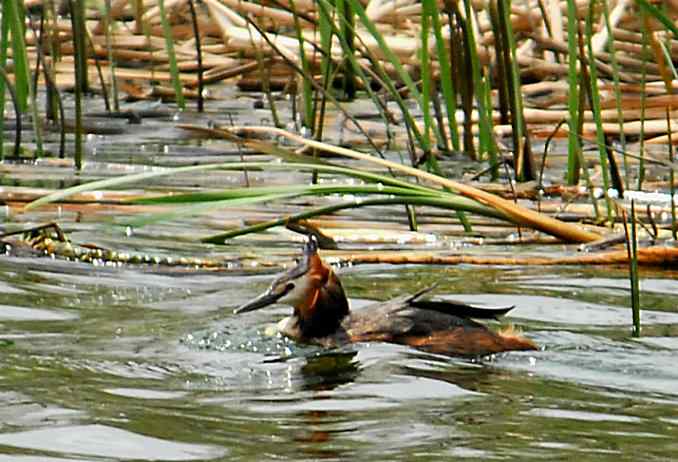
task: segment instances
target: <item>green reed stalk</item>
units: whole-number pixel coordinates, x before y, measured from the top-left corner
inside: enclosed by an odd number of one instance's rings
[[[75,82],[74,95],[75,116],[74,141],[75,146],[74,161],[76,170],[81,170],[82,166],[83,152],[83,146],[82,137],[83,133],[82,114],[82,98],[88,87],[86,74],[87,75],[85,42],[86,34],[84,20],[84,6],[82,1],[76,2],[80,4],[75,6],[75,0],[69,0],[71,9],[71,21],[73,38]]]
[[[466,52],[467,46],[465,39],[464,40],[466,24],[456,3],[452,3],[448,12],[448,23],[450,30],[451,37],[450,42],[450,56],[451,68],[459,70],[452,75],[454,86],[460,98],[461,107],[463,114],[463,150],[472,160],[476,159],[473,130],[473,94],[474,84],[473,79],[466,78],[471,72],[471,65],[469,53]]]
[[[22,113],[27,110],[29,100],[36,146],[36,156],[41,157],[43,152],[41,119],[39,115],[36,97],[31,84],[30,65],[27,52],[25,40],[25,21],[26,13],[22,0],[18,1],[9,0],[3,3],[3,18],[6,13],[9,20],[9,27],[12,38],[11,46],[12,45],[14,68],[16,97]]]
[[[44,8],[41,15],[40,22],[40,31],[39,40],[36,39],[36,51],[38,55],[38,61],[43,63],[43,74],[45,83],[46,93],[45,103],[46,105],[45,113],[47,118],[51,121],[59,124],[59,150],[58,155],[61,159],[65,158],[66,135],[65,124],[65,113],[60,92],[57,87],[55,81],[55,72],[52,63],[58,59],[58,55],[55,51],[55,36],[53,32],[45,32],[45,22],[46,16],[54,23],[57,16],[53,3],[50,8]],[[45,47],[45,36],[47,36],[47,47],[49,48],[51,60],[47,59],[44,51]],[[36,72],[38,72],[38,66],[36,66]]]
[[[83,94],[88,92],[89,88],[87,66],[87,52],[86,43],[87,31],[86,27],[85,0],[69,0],[70,6],[72,30],[74,46],[74,64],[77,68],[76,73],[80,74],[80,79],[77,84]]]
[[[435,135],[438,146],[442,146],[446,149],[443,135],[441,133],[443,127],[439,127],[432,115],[431,106],[432,80],[431,57],[429,51],[429,40],[431,23],[429,15],[422,11],[421,22],[421,38],[419,52],[421,75],[421,84],[422,90],[420,103],[424,120],[424,137],[429,140]],[[425,152],[427,167],[429,171],[440,172],[436,157],[429,152]]]
[[[197,107],[197,111],[201,113],[204,112],[204,71],[202,55],[202,50],[201,37],[196,9],[195,10],[194,0],[189,0],[188,2],[191,15],[191,20],[195,42],[198,72],[198,86]]]
[[[571,185],[577,184],[579,180],[581,166],[580,162],[581,152],[581,147],[579,135],[579,126],[578,122],[580,109],[579,104],[579,91],[578,89],[579,77],[577,66],[578,59],[577,32],[578,25],[576,5],[576,0],[567,0],[567,13],[568,51],[568,84],[569,88],[568,99],[568,110],[569,114],[568,123],[569,130],[568,137],[568,154],[567,183]]]
[[[9,17],[7,14],[3,14],[0,18],[0,68],[5,69],[8,54],[9,42],[9,31],[10,27],[9,22]],[[0,79],[0,110],[2,111],[0,114],[0,134],[4,132],[4,118],[5,96],[5,79]],[[2,161],[4,157],[4,148],[3,144],[4,136],[0,136],[0,161]],[[3,11],[8,11],[5,4],[12,0],[3,0]]]
[[[476,97],[478,102],[479,124],[479,150],[480,154],[488,154],[489,161],[494,165],[498,165],[496,147],[492,130],[492,91],[490,79],[486,68],[481,68],[481,79],[477,87],[478,91]]]
[[[355,55],[355,36],[354,32],[355,26],[355,17],[349,3],[345,0],[336,0],[335,4],[337,17],[343,18],[339,31],[348,47],[344,50],[346,54]],[[343,72],[342,87],[345,99],[351,101],[355,98],[356,92],[356,75],[349,59],[345,58],[341,67]]]
[[[288,223],[334,213],[341,210],[374,206],[403,205],[401,204],[428,206],[432,206],[444,209],[459,210],[459,208],[447,201],[434,198],[409,196],[411,197],[390,198],[382,199],[366,199],[359,202],[353,201],[346,202],[315,208],[299,213],[286,216],[254,225],[237,229],[223,233],[206,237],[201,239],[202,243],[223,244],[228,240],[238,236],[258,232]]]
[[[113,102],[112,106],[114,111],[119,111],[120,109],[118,86],[116,74],[116,60],[113,52],[112,39],[112,31],[114,24],[113,19],[111,16],[111,0],[106,0],[104,6],[104,13],[106,17],[105,24],[105,40],[108,53],[109,71],[111,81],[110,96]]]
[[[674,37],[678,37],[678,29],[671,19],[658,8],[650,3],[646,0],[635,0],[635,2],[640,8],[641,12],[644,16],[648,14],[656,19],[669,30],[672,32]]]
[[[176,55],[174,48],[172,32],[165,10],[165,0],[159,0],[158,4],[159,8],[160,17],[165,43],[166,51],[168,56],[170,73],[175,93],[176,103],[180,110],[185,110],[185,99],[183,93],[183,87],[180,78]]]
[[[498,178],[499,174],[499,168],[502,162],[494,134],[490,130],[488,144],[488,150],[491,175],[492,179]],[[494,108],[492,97],[492,82],[490,77],[488,68],[484,68],[484,73],[483,77],[485,82],[485,98],[486,116],[491,122],[493,119],[493,106]]]
[[[344,53],[345,58],[349,59],[356,74],[364,83],[364,87],[375,104],[383,120],[388,124],[389,120],[385,105],[370,87],[371,79],[375,80],[385,88],[398,105],[403,115],[408,132],[408,137],[414,137],[421,146],[425,146],[425,142],[415,122],[413,117],[404,101],[393,80],[389,78],[379,60],[366,51],[364,57],[370,61],[370,65],[363,68],[355,56],[349,53]],[[333,32],[341,42],[343,50],[348,50],[350,47],[338,30],[333,27]],[[319,8],[331,11],[333,6],[326,0],[320,0],[318,3]],[[335,104],[338,105],[338,101],[330,94],[325,95]],[[366,134],[360,127],[355,120],[354,122],[364,136]],[[393,67],[400,65],[402,71],[402,67],[398,59]],[[378,148],[372,143],[372,147],[381,154]],[[338,21],[344,21],[344,18],[339,16]],[[355,5],[353,3],[349,3],[352,9]],[[415,160],[412,156],[411,160],[414,164]],[[390,55],[394,56],[389,48]],[[377,34],[375,26],[372,26]],[[364,20],[369,21],[365,16]],[[405,77],[409,78],[409,74]]]
[[[111,107],[110,102],[109,93],[100,63],[99,59],[95,52],[92,55],[94,62],[95,67],[102,91],[101,92],[104,102],[106,111],[111,112]],[[87,41],[90,46],[93,51],[94,49],[94,43],[91,36],[86,29],[86,35]]]
[[[293,69],[313,86],[317,91],[324,92],[324,88],[313,80],[312,76],[307,73],[293,61],[286,57],[268,37],[266,33],[254,22],[250,20],[249,24],[260,33],[269,46]],[[350,120],[359,132],[365,137],[373,151],[383,158],[383,154],[379,148],[354,116],[346,110],[332,94],[326,92],[324,95],[342,114],[346,119]],[[357,72],[362,72],[360,67],[358,67],[356,57],[350,57]],[[380,103],[379,98],[367,87],[368,92],[375,102]],[[387,120],[383,107],[379,104],[376,104],[383,118]],[[324,7],[322,3],[319,3],[320,8]]]
[[[675,188],[675,172],[674,168],[669,168],[669,186],[670,196],[671,218],[671,224],[672,236],[674,240],[678,240],[678,231],[676,217]],[[674,163],[674,149],[672,139],[672,127],[669,109],[667,107],[666,116],[668,133],[668,158],[669,164]]]
[[[641,9],[640,13],[642,21],[642,53],[641,53],[643,64],[641,72],[641,92],[640,96],[641,100],[641,114],[640,118],[641,126],[639,137],[639,156],[637,186],[637,190],[642,190],[642,184],[644,180],[645,172],[645,135],[644,131],[645,125],[646,95],[646,83],[648,51],[648,45],[649,41],[648,34],[648,20],[644,9]]]
[[[601,115],[600,98],[598,88],[597,68],[593,51],[592,43],[593,29],[592,25],[594,10],[596,4],[596,0],[592,0],[589,5],[589,12],[586,18],[585,28],[588,56],[588,62],[589,88],[588,93],[590,97],[590,104],[593,116],[596,126],[596,140],[599,153],[599,160],[601,169],[603,184],[604,196],[606,200],[608,220],[612,221],[612,205],[608,195],[610,187],[610,175],[608,166],[606,144],[605,136],[602,123]]]
[[[436,28],[432,17],[438,18],[435,2],[430,0],[425,0],[422,6],[420,56],[422,87],[422,105],[425,127],[424,137],[430,140],[432,130],[435,134],[437,139],[438,145],[445,149],[448,148],[444,138],[444,127],[436,124],[431,114],[431,83],[432,79],[431,60],[429,53],[429,37],[430,29],[432,25]],[[436,157],[428,152],[426,158],[428,170],[439,175],[442,174]],[[437,47],[439,55],[442,47],[442,56],[447,59],[447,54],[444,48],[444,42],[442,42],[442,34],[439,21],[437,22],[437,32],[434,32]],[[463,211],[457,209],[457,216],[467,232],[471,232],[471,225]],[[451,81],[447,81],[445,85],[451,86]]]
[[[617,118],[620,132],[619,139],[622,151],[626,151],[626,136],[623,128],[624,122],[622,111],[619,64],[617,58],[615,43],[609,15],[609,9],[607,0],[602,0],[602,8],[606,27],[608,34],[607,44],[610,56],[613,73],[613,85],[615,97],[615,103],[617,111]],[[623,156],[624,174],[624,183],[625,189],[628,189],[630,182],[630,167],[627,156]]]
[[[479,117],[478,123],[479,127],[479,135],[480,155],[488,153],[492,145],[491,139],[492,127],[492,120],[487,115],[488,113],[486,105],[487,92],[490,91],[488,83],[483,79],[480,61],[477,50],[477,46],[472,24],[472,18],[474,13],[471,0],[464,0],[465,13],[465,17],[458,13],[458,18],[465,23],[464,32],[465,48],[470,64],[471,75],[475,91]]]
[[[347,0],[355,14],[362,24],[369,32],[377,42],[382,53],[394,68],[398,76],[406,86],[413,98],[422,106],[422,98],[420,93],[408,72],[404,68],[398,57],[393,52],[386,42],[374,23],[369,20],[361,3],[357,0]],[[430,152],[430,140],[422,136],[415,123],[413,118],[406,107],[393,83],[387,78],[382,81],[387,84],[389,91],[399,102],[401,109],[405,108],[404,117],[405,117],[409,128],[424,152]],[[387,76],[383,69],[377,70],[383,76]],[[373,64],[377,65],[377,60],[373,60]],[[381,64],[377,66],[381,69]],[[320,0],[324,3],[328,2]]]
[[[301,66],[303,72],[301,80],[301,88],[303,111],[303,123],[305,127],[312,129],[314,121],[313,106],[313,88],[311,80],[312,74],[309,60],[304,48],[305,40],[303,37],[302,30],[294,0],[290,0],[290,4],[294,20],[294,27],[299,47],[299,54]],[[321,24],[325,22],[326,15],[321,10],[319,21]]]
[[[507,86],[511,116],[514,159],[514,167],[517,181],[530,181],[535,179],[535,170],[529,137],[526,131],[526,124],[524,118],[519,66],[517,62],[516,43],[512,27],[510,12],[511,5],[510,0],[497,0],[497,17],[502,45],[503,56],[497,59],[503,59],[503,68],[508,77]]]
[[[494,84],[498,91],[498,105],[500,116],[500,123],[508,125],[510,121],[509,95],[508,84],[509,80],[508,73],[505,67],[505,42],[504,35],[501,29],[498,8],[498,0],[493,0],[489,2],[489,14],[495,39],[496,67],[496,80]]]
[[[632,317],[633,325],[633,337],[640,337],[640,299],[639,276],[637,253],[637,235],[635,207],[635,203],[632,199],[631,204],[631,224],[629,233],[628,219],[624,221],[626,237],[627,253],[629,261],[629,279],[631,294]],[[625,212],[623,217],[627,218]]]
[[[459,129],[456,119],[457,103],[457,97],[453,82],[450,57],[450,51],[446,48],[437,3],[433,0],[423,0],[422,4],[423,10],[423,14],[429,17],[431,22],[436,44],[436,55],[440,68],[440,75],[439,80],[445,104],[448,128],[453,150],[460,150]]]
[[[22,126],[22,121],[15,90],[7,73],[0,65],[0,83],[2,84],[3,90],[6,90],[10,95],[15,111],[15,118],[16,122],[15,129],[15,138],[13,156],[18,159],[20,153]],[[0,150],[0,162],[3,158],[2,152]],[[4,113],[4,99],[3,101],[3,115]],[[0,117],[1,122],[4,117]],[[0,136],[0,140],[5,137]],[[2,144],[0,144],[0,148],[2,148]],[[0,123],[0,129],[2,126]]]
[[[420,45],[418,50],[421,73],[422,93],[421,106],[424,123],[424,138],[431,140],[432,127],[434,123],[431,112],[431,103],[430,99],[431,93],[431,69],[429,51],[429,41],[430,17],[422,10],[421,21],[421,26]],[[431,161],[435,162],[435,157],[427,154],[431,153],[425,153],[427,156],[427,162]]]
[[[331,90],[335,75],[335,66],[333,65],[332,54],[333,20],[339,13],[335,6],[334,11],[323,9],[319,16],[320,47],[322,51],[321,63],[322,87],[322,91],[319,98],[313,98],[311,118],[309,127],[313,133],[314,139],[321,141],[323,136],[327,99],[327,95]],[[312,176],[312,184],[318,183],[318,171],[314,170]],[[313,157],[317,159],[318,155],[317,150],[313,149]]]
[[[43,62],[43,71],[45,82],[45,117],[52,122],[58,123],[63,127],[63,122],[59,119],[60,95],[58,90],[54,84],[54,79],[55,75],[52,67],[46,56],[45,49],[48,49],[52,64],[56,59],[54,52],[55,47],[54,42],[54,35],[50,32],[46,31],[45,23],[56,17],[51,8],[46,7],[41,11],[39,26],[39,39],[36,37],[36,50],[38,57],[38,62]],[[39,72],[36,65],[36,73]],[[48,29],[51,29],[48,24]],[[35,82],[37,85],[37,78]]]
[[[28,109],[28,103],[30,91],[30,69],[27,54],[25,40],[25,26],[24,22],[25,14],[22,1],[10,0],[4,0],[3,5],[3,26],[7,24],[8,30],[3,31],[4,36],[8,31],[13,39],[10,43],[12,48],[14,68],[15,82],[14,86],[19,107],[22,113]]]

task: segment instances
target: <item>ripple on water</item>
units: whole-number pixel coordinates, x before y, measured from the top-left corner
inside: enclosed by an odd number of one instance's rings
[[[529,335],[539,344],[547,346],[536,357],[535,363],[529,365],[518,361],[511,361],[512,367],[537,373],[542,376],[602,387],[608,389],[625,391],[657,393],[667,396],[678,396],[678,389],[675,385],[678,381],[678,372],[675,367],[675,356],[671,350],[658,350],[646,347],[643,343],[630,339],[615,340],[606,337],[566,331],[534,332]]]
[[[52,457],[36,456],[12,455],[0,455],[0,462],[96,462],[91,459],[83,459],[79,458],[75,459],[57,458]]]
[[[563,292],[570,291],[574,288],[584,289],[596,289],[597,293],[602,290],[606,290],[609,293],[628,293],[630,288],[628,279],[622,278],[605,278],[601,277],[587,278],[579,278],[563,277],[560,275],[555,275],[551,277],[544,277],[540,278],[531,276],[517,277],[515,279],[520,282],[519,286],[526,289],[535,288],[544,288]],[[650,293],[674,295],[678,292],[678,281],[671,279],[643,278],[640,282],[642,291],[646,293]]]
[[[49,310],[34,308],[20,307],[16,306],[0,305],[0,320],[9,321],[65,321],[77,319],[79,317],[75,314],[57,310]]]
[[[102,390],[105,392],[113,395],[138,399],[161,400],[169,400],[178,399],[186,396],[187,392],[181,391],[169,391],[135,388],[111,388]]]
[[[360,412],[390,408],[396,408],[408,401],[453,400],[466,399],[481,395],[478,393],[469,391],[448,382],[422,377],[399,375],[391,375],[388,380],[377,383],[367,382],[350,382],[329,390],[320,390],[307,396],[297,395],[295,399],[273,395],[260,396],[252,400],[249,410],[266,414],[275,413],[293,413],[303,411],[329,411]]]
[[[87,456],[108,457],[117,459],[184,461],[210,459],[226,455],[226,449],[214,446],[174,442],[146,436],[112,427],[96,424],[92,425],[66,426],[40,429],[21,432],[0,434],[0,445],[40,451],[62,452]]]
[[[515,309],[509,313],[507,317],[515,317],[548,323],[554,323],[584,326],[616,326],[629,325],[631,321],[630,309],[626,307],[619,307],[605,304],[587,303],[564,298],[510,294],[464,294],[453,297],[457,300],[473,304],[500,305],[516,305]],[[678,313],[645,310],[641,310],[641,325],[664,324],[678,324]]]
[[[0,294],[5,295],[13,295],[26,293],[25,291],[14,286],[8,284],[3,281],[0,281]]]
[[[643,421],[639,417],[624,415],[585,411],[560,409],[535,408],[522,413],[526,415],[560,419],[568,419],[595,422],[608,422],[631,423],[637,423]]]

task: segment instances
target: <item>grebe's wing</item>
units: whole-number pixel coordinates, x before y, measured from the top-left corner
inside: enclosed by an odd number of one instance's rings
[[[516,306],[494,306],[472,305],[457,301],[449,300],[421,300],[415,299],[409,301],[409,305],[421,309],[429,310],[462,317],[480,319],[497,319],[512,310]]]

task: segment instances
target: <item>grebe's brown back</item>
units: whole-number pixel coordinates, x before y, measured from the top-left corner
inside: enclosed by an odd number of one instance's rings
[[[326,265],[318,255],[317,242],[311,237],[304,246],[303,257],[297,266],[277,277],[266,292],[236,309],[235,313],[249,312],[275,303],[284,303],[293,306],[293,314],[279,323],[279,329],[282,334],[299,341],[334,346],[352,342],[378,341],[405,344],[438,353],[465,356],[479,356],[511,350],[533,350],[537,348],[533,342],[509,329],[501,332],[492,331],[471,318],[494,318],[507,312],[513,308],[489,309],[475,307],[461,303],[444,301],[419,300],[425,291],[384,302],[376,303],[355,312],[350,312],[348,301],[340,281],[330,266]]]

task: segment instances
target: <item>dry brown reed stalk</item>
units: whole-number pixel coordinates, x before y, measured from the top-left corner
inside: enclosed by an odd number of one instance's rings
[[[338,253],[332,252],[327,254],[340,262],[356,264],[416,264],[439,265],[461,265],[459,264],[490,266],[560,266],[571,265],[575,266],[588,265],[628,265],[628,255],[626,249],[558,257],[514,256],[446,255],[430,252],[400,252]],[[655,246],[638,249],[638,265],[678,269],[678,248]]]

